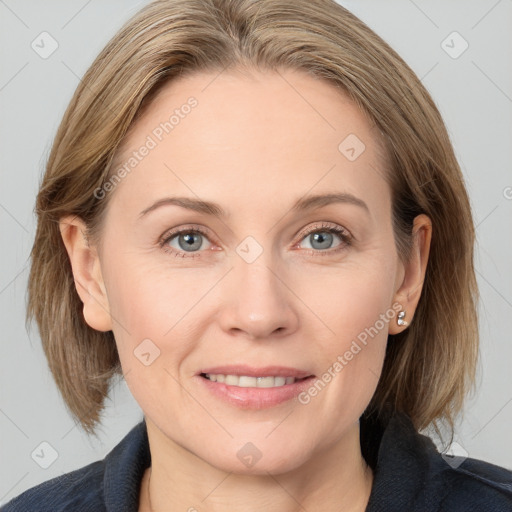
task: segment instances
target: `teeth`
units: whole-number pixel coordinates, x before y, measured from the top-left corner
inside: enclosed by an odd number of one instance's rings
[[[205,374],[206,378],[214,382],[219,382],[234,386],[243,387],[256,387],[263,388],[280,387],[285,385],[294,383],[297,379],[290,377],[271,376],[263,377],[241,376],[217,374]]]

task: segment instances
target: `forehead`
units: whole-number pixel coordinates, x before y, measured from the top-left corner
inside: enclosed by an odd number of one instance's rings
[[[122,167],[129,170],[129,176],[119,188],[130,188],[138,197],[153,196],[157,189],[161,196],[178,190],[195,196],[213,193],[219,196],[245,196],[246,200],[262,201],[291,194],[295,198],[309,192],[317,193],[333,187],[359,196],[373,181],[381,190],[387,186],[383,179],[384,159],[377,131],[355,104],[340,88],[300,71],[283,70],[266,72],[230,70],[221,72],[195,73],[168,83],[158,93],[131,129],[116,157],[113,172]],[[133,154],[144,148],[142,156]]]

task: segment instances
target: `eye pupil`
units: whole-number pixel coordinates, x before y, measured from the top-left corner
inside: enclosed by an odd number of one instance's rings
[[[328,232],[323,231],[325,232],[317,232],[313,234],[312,235],[313,239],[312,246],[313,247],[317,249],[324,249],[329,248],[332,243],[333,239],[333,234]],[[318,242],[321,246],[316,248],[313,244]]]
[[[168,241],[177,239],[179,249],[184,252],[197,252],[201,250],[204,235],[200,232],[196,230],[187,230],[170,237]],[[332,231],[329,229],[325,230],[318,230],[310,233],[305,239],[309,238],[311,247],[313,249],[320,252],[330,249],[333,244],[335,234],[339,237],[338,231]]]
[[[191,249],[196,250],[201,247],[201,241],[200,237],[203,235],[197,234],[186,233],[188,234],[180,235],[178,239],[179,243],[181,249],[186,250]],[[186,241],[183,245],[182,241]]]

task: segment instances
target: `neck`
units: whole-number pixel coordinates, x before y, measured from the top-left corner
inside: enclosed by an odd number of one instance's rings
[[[373,481],[373,474],[361,455],[359,439],[359,423],[355,424],[346,435],[333,446],[328,447],[298,467],[285,473],[249,475],[223,471],[210,464],[171,440],[146,419],[151,450],[152,467],[146,472],[141,489],[141,511],[154,512],[174,510],[221,512],[226,510],[250,512],[263,510],[285,512],[314,511],[331,512],[364,512],[370,495]]]

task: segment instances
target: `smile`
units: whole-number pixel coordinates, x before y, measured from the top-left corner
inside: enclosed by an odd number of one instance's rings
[[[302,379],[297,379],[291,376],[287,377],[281,376],[260,376],[256,377],[240,375],[212,374],[207,373],[200,375],[213,382],[217,382],[232,386],[248,388],[246,387],[268,388],[279,387],[294,383],[299,380],[304,380]]]

